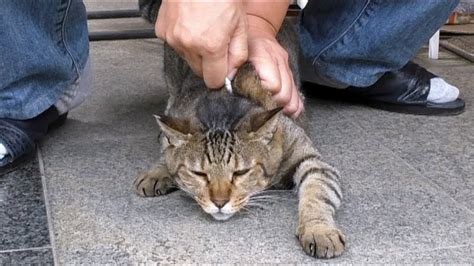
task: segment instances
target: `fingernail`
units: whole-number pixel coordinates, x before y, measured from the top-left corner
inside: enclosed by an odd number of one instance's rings
[[[234,79],[237,72],[237,69],[233,69],[228,73],[227,78],[230,78],[228,79],[232,80]]]

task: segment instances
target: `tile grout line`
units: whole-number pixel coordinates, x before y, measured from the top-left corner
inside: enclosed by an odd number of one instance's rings
[[[463,204],[459,202],[455,199],[446,191],[441,187],[437,184],[428,178],[421,172],[412,165],[410,164],[391,149],[384,144],[379,142],[381,141],[373,140],[383,147],[392,154],[392,155],[400,160],[411,169],[417,173],[419,174],[420,178],[430,185],[432,187],[440,191],[452,201],[456,204],[455,205],[465,210],[472,216],[474,216],[474,211],[471,210]],[[357,127],[363,131],[366,136],[367,134],[365,128],[357,122],[354,122],[351,118],[346,116],[342,113],[337,110],[337,108],[333,108],[331,105],[330,108],[334,110],[349,121],[348,122]]]
[[[445,190],[437,184],[428,178],[422,173],[412,165],[410,164],[404,159],[384,145],[382,145],[385,149],[389,150],[394,156],[404,162],[405,166],[406,165],[411,169],[419,174],[421,179],[422,179],[428,184],[432,187],[440,191],[454,203],[455,203],[455,206],[459,207],[464,210],[468,212],[471,216],[472,219],[474,216],[474,212],[463,204],[459,202],[454,198]]]
[[[43,191],[43,197],[45,204],[47,218],[48,228],[50,241],[51,251],[52,249],[53,261],[54,265],[59,265],[58,261],[55,241],[54,234],[54,228],[51,214],[51,210],[49,202],[50,202],[49,199],[47,187],[46,177],[45,173],[43,157],[40,146],[38,144],[37,149],[37,155],[39,166]]]
[[[4,250],[0,250],[0,254],[5,253],[17,252],[26,251],[34,251],[47,249],[51,249],[51,246],[45,246],[41,247],[37,247],[25,248],[14,249]]]

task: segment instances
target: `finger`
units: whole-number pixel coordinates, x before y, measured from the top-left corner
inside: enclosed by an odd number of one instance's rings
[[[290,72],[286,62],[282,59],[278,59],[278,67],[281,79],[281,90],[275,96],[274,94],[274,99],[280,106],[284,106],[286,110],[287,114],[288,112],[288,108],[292,108],[292,111],[295,107],[296,102],[291,102],[294,104],[291,106],[287,106],[291,101],[291,99],[295,96],[294,94],[294,90],[293,81],[291,77],[291,72]]]
[[[291,116],[298,111],[299,107],[300,100],[299,98],[298,91],[295,89],[297,88],[292,87],[291,90],[291,98],[288,104],[286,104],[284,109],[284,113]]]
[[[298,107],[297,111],[292,114],[292,118],[294,119],[298,118],[301,114],[303,111],[304,113],[304,104],[300,94],[297,88],[296,89],[298,92]]]
[[[203,77],[202,61],[202,57],[196,54],[190,53],[184,55],[184,58],[192,70],[197,76],[202,77]]]
[[[207,87],[211,89],[215,89],[220,88],[224,85],[224,81],[227,75],[228,71],[227,67],[228,65],[228,56],[227,58],[228,53],[227,49],[222,49],[222,51],[218,51],[212,54],[202,55],[202,75]]]
[[[285,59],[285,65],[288,75],[289,75],[289,79],[291,83],[292,91],[292,98],[290,104],[290,105],[287,109],[288,113],[292,115],[293,118],[297,118],[302,111],[303,109],[303,103],[297,86],[294,80],[293,73],[289,65],[288,60]]]
[[[299,107],[298,111],[294,113],[293,117],[294,119],[298,118],[301,114],[302,113],[304,112],[304,104],[300,96]]]
[[[294,119],[297,118],[299,112],[301,108],[301,102],[298,95],[298,94],[297,90],[296,92],[293,96],[292,94],[292,99],[290,103],[285,107],[284,112],[285,113]]]
[[[185,60],[193,72],[200,77],[204,76],[203,75],[202,70],[202,60],[201,56],[198,55],[193,53],[189,53],[188,50],[185,49],[178,46],[174,47],[170,44],[178,55]]]
[[[269,90],[273,95],[278,94],[281,89],[281,81],[280,72],[278,68],[277,62],[275,61],[271,55],[266,55],[265,57],[253,58],[251,60],[261,81],[262,87]]]
[[[228,59],[228,70],[227,77],[233,79],[239,67],[248,60],[248,53],[247,30],[247,25],[246,20],[242,18],[237,26],[236,30],[235,30],[230,42],[229,46]]]

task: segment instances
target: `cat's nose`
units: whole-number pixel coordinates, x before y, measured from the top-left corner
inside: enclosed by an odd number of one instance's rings
[[[229,200],[227,199],[212,199],[212,201],[215,205],[216,207],[221,208],[226,205],[227,202],[228,204]]]

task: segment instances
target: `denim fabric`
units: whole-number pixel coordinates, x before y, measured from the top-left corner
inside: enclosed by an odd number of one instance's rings
[[[0,0],[0,118],[25,119],[34,117],[56,103],[61,97],[79,78],[88,58],[88,40],[87,23],[85,7],[81,0]]]
[[[307,80],[316,77],[337,84],[339,88],[348,85],[363,87],[373,84],[384,72],[402,68],[415,55],[418,50],[443,23],[459,1],[439,0],[310,0],[302,13],[300,25],[300,36],[302,56],[310,67],[309,75],[302,77]],[[32,118],[64,98],[79,79],[88,57],[88,46],[86,13],[82,0],[0,0],[0,118],[25,119]]]
[[[398,70],[414,57],[422,45],[428,42],[429,38],[440,28],[447,19],[452,10],[457,6],[459,0],[310,0],[303,11],[300,20],[300,39],[303,64],[310,67],[302,74],[305,80],[316,82],[317,76],[322,76],[333,83],[361,87],[365,87],[373,84],[387,71]]]

